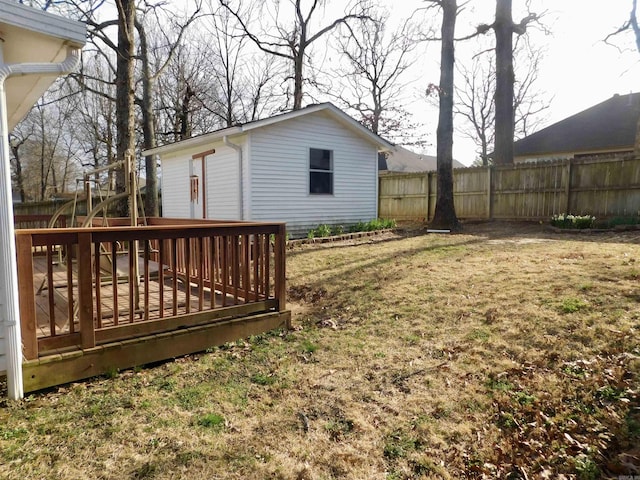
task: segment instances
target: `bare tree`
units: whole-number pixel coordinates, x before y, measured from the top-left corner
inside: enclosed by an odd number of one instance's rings
[[[304,9],[302,0],[291,0],[290,4],[293,10],[294,23],[284,21],[280,15],[280,1],[275,1],[270,4],[266,3],[261,6],[261,17],[265,19],[270,17],[272,23],[269,25],[263,24],[255,30],[248,20],[249,12],[241,10],[242,2],[234,8],[230,5],[229,0],[219,0],[222,7],[226,9],[237,19],[244,34],[261,50],[266,53],[286,60],[291,65],[293,82],[293,111],[302,108],[303,94],[303,87],[305,80],[304,68],[308,63],[309,53],[313,44],[330,32],[342,25],[347,24],[350,20],[367,19],[367,3],[363,0],[358,0],[350,11],[318,28],[312,33],[313,26],[316,18],[326,5],[327,0],[313,0],[308,8]]]
[[[144,20],[135,19],[135,26],[138,33],[139,41],[138,56],[141,62],[141,70],[140,80],[142,88],[141,96],[135,99],[141,110],[141,120],[143,136],[143,149],[148,150],[156,147],[156,138],[155,127],[156,121],[153,101],[157,80],[169,63],[189,26],[197,17],[201,8],[201,3],[197,2],[194,12],[183,22],[171,21],[168,15],[163,14],[161,7],[147,5],[147,10],[141,14],[143,18],[153,15],[154,22],[158,24],[167,23],[176,31],[175,38],[171,39],[161,28],[159,32],[163,43],[167,45],[165,58],[152,71],[150,55],[150,48]],[[153,155],[146,155],[145,160],[146,186],[145,203],[145,214],[151,216],[159,216],[157,173],[157,167],[156,160]]]
[[[456,100],[455,113],[465,120],[465,124],[459,130],[462,135],[474,141],[478,147],[479,158],[484,166],[489,165],[489,154],[494,142],[494,132],[495,110],[494,106],[495,84],[495,69],[492,57],[487,58],[475,55],[469,68],[463,64],[458,66],[457,70],[462,80],[462,86],[456,89]]]
[[[455,28],[458,11],[456,0],[428,0],[439,6],[442,11],[441,40],[440,81],[436,89],[439,95],[439,117],[437,131],[437,195],[435,213],[431,223],[431,227],[455,230],[459,230],[461,227],[455,212],[453,192],[453,157],[452,153],[453,141],[453,110],[454,88],[454,72],[455,56],[454,52]]]
[[[214,86],[202,92],[211,94],[206,100],[201,102],[202,107],[219,121],[222,126],[226,127],[256,119],[267,109],[267,113],[272,113],[268,106],[271,102],[277,77],[276,70],[281,62],[281,58],[265,54],[261,51],[253,51],[248,36],[236,33],[241,28],[237,20],[226,8],[221,7],[212,15],[207,17],[206,32],[195,39],[198,50],[207,52],[200,66],[208,73],[209,82]]]
[[[389,11],[380,11],[373,14],[371,19],[360,19],[350,26],[348,33],[338,36],[338,47],[346,62],[346,66],[337,70],[332,82],[338,83],[338,88],[328,88],[326,94],[334,98],[349,111],[355,112],[361,123],[374,132],[401,144],[421,145],[425,142],[417,139],[415,133],[419,127],[408,120],[410,116],[402,103],[407,100],[404,94],[408,89],[408,83],[403,81],[403,75],[414,61],[412,54],[418,44],[413,31],[414,27],[408,20],[395,32],[389,33],[386,28],[389,18]]]
[[[158,79],[155,103],[158,142],[162,144],[177,141],[188,138],[195,134],[203,133],[220,127],[219,119],[214,119],[204,107],[217,96],[215,84],[211,80],[212,73],[209,67],[209,53],[202,45],[201,37],[188,34],[184,42],[179,45],[163,73]]]
[[[539,18],[537,14],[530,13],[518,23],[514,23],[512,16],[512,0],[496,0],[496,10],[494,22],[490,25],[482,25],[478,27],[478,33],[485,33],[492,29],[495,33],[496,78],[495,97],[495,140],[494,161],[498,164],[513,164],[513,144],[515,128],[514,91],[515,77],[513,63],[513,34],[521,35],[526,32],[527,25]]]
[[[483,46],[480,52],[474,55],[470,67],[463,64],[458,65],[457,70],[462,80],[461,86],[456,89],[456,100],[455,113],[465,120],[465,125],[460,129],[460,133],[477,143],[480,163],[485,166],[491,162],[489,155],[493,149],[495,134],[495,107],[496,71],[493,57],[487,54],[493,51],[493,46]],[[518,37],[514,51],[514,139],[522,138],[538,127],[541,120],[539,114],[549,107],[549,103],[543,93],[536,88],[540,62],[543,54],[543,49],[531,46],[526,37]]]
[[[72,116],[77,109],[76,98],[66,96],[60,99],[60,91],[55,90],[41,99],[14,131],[10,137],[14,185],[18,188],[22,201],[33,200],[42,201],[60,193],[65,193],[78,169],[79,164],[77,155],[78,147]]]
[[[624,21],[620,28],[619,28],[614,32],[610,34],[605,38],[605,42],[609,43],[612,38],[619,35],[630,31],[634,34],[636,50],[640,53],[640,26],[638,21],[637,8],[637,0],[631,0],[631,10],[628,19]],[[640,156],[640,118],[637,125],[637,127],[634,148],[634,153],[636,156]]]

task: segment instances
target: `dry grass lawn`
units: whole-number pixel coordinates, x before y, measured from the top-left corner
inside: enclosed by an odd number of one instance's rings
[[[282,480],[480,478],[613,478],[640,473],[640,233],[563,235],[548,233],[541,225],[469,224],[461,235],[393,235],[347,243],[298,247],[289,251],[288,278],[295,330],[259,336],[166,363],[52,389],[0,407],[0,478],[13,479],[278,479]]]

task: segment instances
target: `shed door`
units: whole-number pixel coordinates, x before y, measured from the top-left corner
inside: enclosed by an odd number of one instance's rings
[[[206,213],[204,205],[204,180],[203,157],[198,157],[196,158],[192,158],[190,164],[189,188],[190,202],[190,217],[194,219],[200,219],[205,218]]]

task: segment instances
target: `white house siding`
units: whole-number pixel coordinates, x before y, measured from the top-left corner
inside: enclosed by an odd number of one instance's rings
[[[222,143],[215,143],[215,153],[206,157],[206,168],[207,184],[206,188],[207,204],[206,216],[211,219],[236,220],[240,219],[239,157],[239,153]]]
[[[189,174],[191,154],[187,155],[183,153],[178,156],[172,157],[163,157],[161,169],[162,197],[162,213],[163,217],[176,218],[190,218],[191,214]]]
[[[288,230],[294,236],[302,235],[319,224],[346,225],[375,218],[377,213],[377,147],[322,113],[317,113],[282,122],[252,131],[250,135],[251,157],[251,219],[258,221],[286,221]],[[310,148],[333,150],[333,195],[309,195],[309,152]]]

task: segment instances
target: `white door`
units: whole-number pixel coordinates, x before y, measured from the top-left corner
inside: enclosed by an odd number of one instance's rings
[[[203,167],[203,158],[201,157],[191,159],[190,166],[189,188],[190,194],[190,217],[194,219],[200,219],[205,218],[204,197],[204,188]]]

